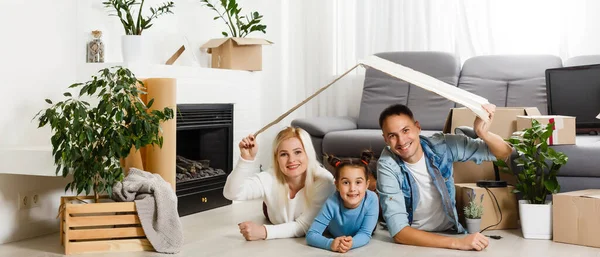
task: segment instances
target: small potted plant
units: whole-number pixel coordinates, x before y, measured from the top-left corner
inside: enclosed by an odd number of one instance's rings
[[[263,16],[256,11],[244,16],[240,14],[242,9],[236,0],[220,0],[217,4],[213,4],[208,0],[199,0],[203,5],[213,10],[218,14],[212,20],[223,20],[229,31],[222,31],[223,38],[211,39],[200,47],[207,50],[208,53],[212,54],[212,60],[211,67],[218,68],[255,71],[262,70],[262,45],[268,45],[273,43],[267,40],[256,38],[246,38],[250,33],[257,32],[261,32],[266,34],[267,25],[262,24]]]
[[[174,13],[170,10],[175,7],[175,3],[171,1],[163,3],[156,8],[150,6],[150,16],[142,17],[142,10],[144,6],[145,0],[138,1],[136,0],[109,0],[102,3],[115,12],[110,15],[119,17],[121,23],[125,31],[125,35],[122,38],[122,53],[124,62],[135,62],[142,61],[143,51],[143,44],[141,36],[143,31],[151,27],[154,20],[165,14]],[[139,5],[136,12],[133,7]]]
[[[560,168],[567,163],[568,158],[564,153],[555,151],[554,149],[548,146],[548,138],[552,135],[554,123],[550,123],[544,126],[540,124],[537,120],[532,119],[532,126],[526,129],[519,135],[514,136],[507,140],[517,151],[519,157],[512,159],[517,169],[514,170],[505,162],[501,160],[494,162],[503,172],[507,172],[511,174],[516,174],[517,181],[514,192],[520,194],[523,200],[519,200],[519,211],[523,236],[526,238],[539,239],[552,239],[552,202],[546,199],[548,195],[560,192],[560,186],[557,179],[557,175]]]
[[[469,203],[464,207],[464,211],[468,233],[472,234],[480,231],[481,218],[483,214],[483,200],[484,194],[482,193],[479,198],[479,201],[477,201],[477,196],[474,191],[475,190],[471,190],[467,193],[469,198]]]

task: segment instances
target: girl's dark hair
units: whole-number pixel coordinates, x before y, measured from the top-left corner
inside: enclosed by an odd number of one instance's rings
[[[359,167],[363,168],[364,172],[365,178],[368,179],[368,174],[371,173],[369,165],[374,156],[373,152],[370,150],[364,150],[361,155],[360,159],[356,159],[346,158],[342,159],[335,156],[327,154],[328,163],[335,169],[334,175],[335,179],[339,179],[339,173],[342,168],[346,166]]]

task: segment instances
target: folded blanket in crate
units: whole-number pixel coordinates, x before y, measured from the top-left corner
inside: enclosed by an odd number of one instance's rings
[[[131,168],[128,174],[122,182],[117,182],[112,189],[112,198],[116,201],[134,201],[136,205],[136,209],[143,229],[149,241],[157,252],[166,253],[176,253],[180,251],[184,241],[182,228],[177,209],[177,197],[170,184],[163,179],[160,175],[151,173],[134,168]]]

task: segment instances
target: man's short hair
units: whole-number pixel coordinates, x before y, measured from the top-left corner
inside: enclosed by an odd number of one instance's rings
[[[383,128],[383,124],[386,118],[387,118],[394,115],[405,115],[409,116],[410,119],[414,121],[414,117],[412,111],[406,106],[402,104],[395,104],[388,107],[382,111],[379,118],[379,122],[380,128]]]

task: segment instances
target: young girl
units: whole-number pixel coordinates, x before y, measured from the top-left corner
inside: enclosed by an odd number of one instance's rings
[[[368,174],[370,173],[368,165],[374,154],[369,151],[364,151],[359,161],[343,160],[329,155],[328,161],[335,169],[335,183],[337,191],[328,198],[322,208],[319,214],[315,219],[307,233],[306,238],[308,245],[338,252],[344,253],[351,249],[360,247],[366,245],[370,240],[378,219],[379,209],[378,198],[375,193],[367,189],[369,181]],[[322,235],[326,228],[334,238],[327,238]]]

